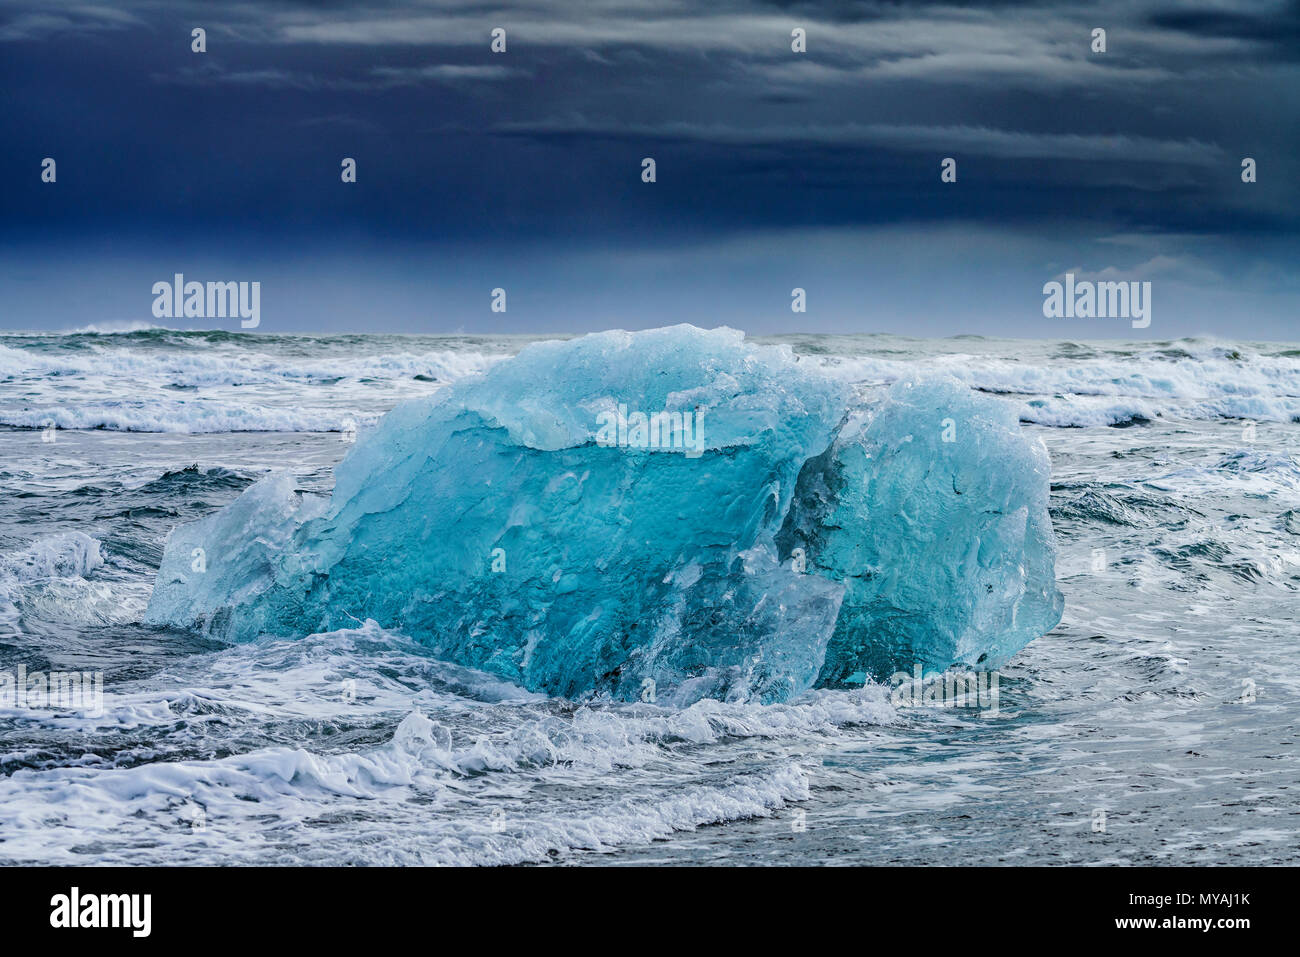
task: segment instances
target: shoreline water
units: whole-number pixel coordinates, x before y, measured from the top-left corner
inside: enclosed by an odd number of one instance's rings
[[[1229,341],[1093,346],[1065,341],[1000,347],[946,339],[942,350],[871,337],[871,350],[839,338],[786,336],[795,353],[846,376],[868,396],[902,365],[944,366],[1037,417],[1022,427],[1045,440],[1052,458],[1052,511],[1066,619],[1000,670],[998,710],[893,707],[887,686],[817,692],[782,706],[700,703],[687,708],[549,699],[434,659],[404,636],[369,627],[230,648],[139,625],[169,528],[210,514],[271,469],[290,468],[300,490],[327,491],[347,433],[319,431],[352,416],[362,430],[395,403],[433,391],[508,351],[502,337],[466,337],[451,348],[420,350],[386,335],[283,341],[235,335],[222,340],[148,333],[16,345],[0,335],[0,422],[62,409],[69,422],[113,426],[87,430],[0,426],[0,668],[104,672],[104,714],[0,712],[0,861],[22,862],[331,863],[695,862],[700,863],[1293,863],[1297,751],[1290,725],[1300,701],[1300,651],[1292,639],[1300,570],[1300,427],[1289,417],[1300,402],[1300,346],[1265,352]],[[220,431],[260,416],[284,431]],[[124,431],[130,424],[167,426],[167,431]]]

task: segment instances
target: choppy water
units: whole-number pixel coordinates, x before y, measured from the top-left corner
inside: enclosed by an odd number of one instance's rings
[[[920,364],[945,370],[1015,406],[1053,454],[1053,509],[1066,618],[1002,671],[998,712],[893,707],[886,688],[817,693],[783,706],[700,703],[686,709],[546,699],[435,659],[402,636],[358,623],[356,630],[229,648],[138,625],[169,528],[219,508],[270,468],[293,468],[302,488],[326,488],[352,428],[365,429],[397,401],[436,389],[522,348],[525,338],[353,336],[310,338],[148,330],[126,334],[0,335],[0,670],[104,672],[105,713],[0,708],[0,862],[312,863],[687,862],[732,863],[1296,863],[1300,858],[1300,628],[1300,346],[1196,340],[1139,344],[800,336],[780,340],[870,390]]]

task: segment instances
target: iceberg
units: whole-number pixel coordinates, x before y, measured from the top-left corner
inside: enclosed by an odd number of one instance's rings
[[[329,497],[300,494],[287,473],[269,475],[221,511],[170,534],[145,621],[239,643],[263,636],[299,637],[371,620],[419,640],[440,657],[506,678],[530,690],[565,697],[600,695],[681,705],[704,698],[782,702],[814,687],[842,685],[913,668],[997,667],[1059,621],[1063,602],[1054,582],[1054,543],[1047,508],[1049,464],[1043,445],[1022,434],[1015,412],[953,380],[929,377],[900,382],[871,400],[781,346],[759,346],[732,329],[703,330],[686,325],[635,333],[616,331],[533,345],[480,374],[393,409],[343,458]]]
[[[826,452],[809,460],[801,471],[792,506],[776,539],[783,552],[803,547],[812,572],[845,584],[846,590],[820,679],[821,684],[853,683],[859,673],[882,678],[898,672],[930,674],[957,665],[982,672],[999,668],[1032,639],[1048,632],[1061,620],[1064,599],[1055,586],[1055,543],[1049,516],[1050,464],[1044,444],[1024,438],[1013,405],[976,394],[953,380],[899,380],[879,403],[849,419]]]

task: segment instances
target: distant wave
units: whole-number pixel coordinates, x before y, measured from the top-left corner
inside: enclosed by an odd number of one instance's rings
[[[152,400],[143,402],[118,402],[104,405],[62,406],[26,411],[0,411],[0,425],[29,429],[94,430],[189,434],[251,432],[343,432],[367,428],[377,422],[378,414],[298,407],[278,408],[209,401],[188,402]]]
[[[380,380],[424,378],[431,382],[447,382],[484,369],[502,357],[472,352],[443,351],[421,355],[401,354],[350,357],[339,353],[299,357],[279,356],[257,351],[211,350],[168,351],[94,347],[86,349],[49,351],[33,349],[16,349],[0,345],[0,376],[19,378],[68,377],[129,378],[139,383],[167,386],[204,386],[270,384],[284,382],[336,382],[340,380]]]
[[[94,323],[68,331],[66,335],[115,335],[128,334],[151,331],[176,331],[154,324],[137,320],[123,320],[119,321],[109,321],[101,323]]]
[[[1226,396],[1196,402],[1139,400],[1131,399],[1118,400],[1074,395],[1029,400],[1022,404],[1021,421],[1045,426],[1063,428],[1083,428],[1101,426],[1123,426],[1141,425],[1161,418],[1203,420],[1226,419],[1240,419],[1264,422],[1285,422],[1300,421],[1300,397]]]
[[[398,402],[483,371],[519,349],[526,336],[254,335],[219,330],[178,330],[137,322],[91,324],[67,334],[0,334],[0,426],[164,432],[277,431],[339,431],[371,421]],[[976,337],[930,340],[880,336],[801,336],[782,337],[804,360],[865,388],[887,385],[922,368],[951,374],[973,388],[1017,402],[1023,422],[1054,428],[1135,427],[1158,419],[1300,421],[1300,347],[1237,344],[1209,338],[1135,344],[989,340]]]
[[[925,366],[953,375],[974,389],[1009,397],[1022,397],[1021,420],[1050,427],[1089,427],[1139,424],[1159,418],[1215,419],[1234,418],[1284,422],[1300,420],[1300,356],[1246,354],[1220,347],[1171,355],[1164,349],[1053,362],[1024,360],[987,355],[947,354],[924,357]],[[864,384],[885,384],[907,375],[923,360],[847,356],[818,358],[832,373]]]

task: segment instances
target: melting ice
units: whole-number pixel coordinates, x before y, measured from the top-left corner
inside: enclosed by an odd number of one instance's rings
[[[868,403],[782,346],[755,346],[735,330],[680,326],[637,333],[613,332],[533,345],[482,374],[393,409],[339,464],[329,499],[302,496],[285,473],[263,479],[221,512],[172,532],[145,620],[239,642],[265,634],[296,638],[369,620],[406,633],[444,657],[551,695],[642,698],[682,704],[703,698],[781,702],[816,686],[837,686],[920,666],[929,673],[955,664],[992,670],[1059,621],[1063,603],[1054,581],[1055,548],[1048,514],[1049,464],[1042,444],[1023,435],[1013,409],[947,378],[908,378]],[[697,456],[670,447],[598,441],[598,433],[624,407],[695,420]]]

